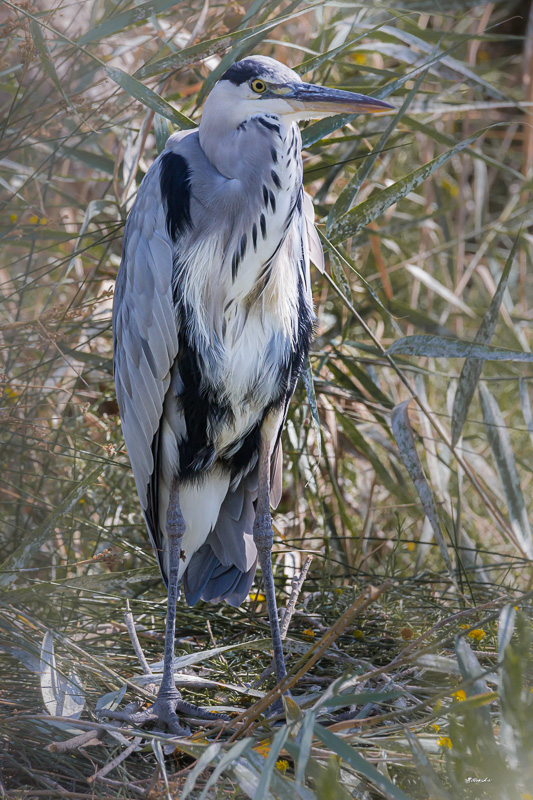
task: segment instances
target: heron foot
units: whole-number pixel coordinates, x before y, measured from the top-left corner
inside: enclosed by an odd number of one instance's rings
[[[216,722],[220,720],[229,720],[228,715],[206,711],[193,704],[183,700],[180,693],[176,690],[170,694],[159,695],[150,707],[141,711],[132,712],[118,711],[105,711],[104,715],[110,718],[128,723],[134,726],[139,727],[152,722],[158,723],[156,729],[158,731],[162,729],[176,736],[190,736],[190,728],[181,724],[178,714],[200,721]]]

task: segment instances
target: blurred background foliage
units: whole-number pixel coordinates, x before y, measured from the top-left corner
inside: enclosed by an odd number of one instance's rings
[[[533,13],[525,0],[485,3],[464,0],[387,2],[222,0],[3,2],[0,8],[1,49],[0,237],[1,529],[0,604],[2,797],[172,797],[375,798],[533,798],[531,618],[531,487],[533,476],[531,224],[533,148]],[[324,640],[324,654],[298,682],[286,724],[275,730],[257,712],[235,745],[227,742],[231,731],[186,743],[165,761],[155,736],[121,761],[128,738],[106,736],[92,749],[52,754],[45,745],[83,731],[82,722],[50,724],[68,708],[90,721],[102,696],[127,686],[127,700],[142,692],[132,680],[140,674],[122,617],[128,597],[149,661],[161,656],[166,596],[146,536],[121,432],[112,378],[110,314],[124,222],[142,177],[172,130],[197,125],[204,96],[229,64],[251,52],[271,55],[293,67],[307,80],[389,98],[397,110],[389,116],[335,118],[303,126],[304,169],[327,259],[327,275],[313,275],[318,324],[306,387],[299,386],[284,435],[285,479],[283,501],[275,515],[275,568],[281,606],[307,553],[314,557],[288,636],[289,667],[303,667],[309,646]],[[201,605],[178,614],[179,656],[216,649],[208,660],[186,664],[192,701],[243,711],[265,690],[249,688],[270,661],[259,573],[256,590],[242,609]],[[349,610],[371,583],[384,591],[361,615]],[[49,667],[54,675],[52,693],[42,679]],[[245,641],[243,649],[216,650]],[[114,771],[99,773],[116,757]]]

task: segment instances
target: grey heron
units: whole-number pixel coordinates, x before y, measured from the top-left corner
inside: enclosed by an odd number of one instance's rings
[[[140,723],[156,719],[175,735],[185,733],[177,713],[213,720],[213,715],[182,701],[173,673],[176,608],[180,584],[190,606],[201,600],[239,605],[247,597],[259,559],[267,602],[278,683],[286,676],[271,563],[272,540],[271,505],[276,506],[281,496],[281,434],[289,403],[309,350],[314,320],[310,278],[310,257],[319,262],[323,253],[314,226],[312,201],[303,195],[301,139],[297,121],[345,112],[380,112],[392,107],[372,97],[303,83],[298,74],[270,57],[250,56],[234,64],[224,74],[208,96],[198,129],[173,134],[144,177],[125,227],[122,262],[117,276],[113,312],[115,384],[124,436],[148,530],[168,592],[163,675],[157,699],[148,710],[129,716],[117,711],[112,716]]]

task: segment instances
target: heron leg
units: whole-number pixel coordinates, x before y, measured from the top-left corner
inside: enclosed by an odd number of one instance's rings
[[[271,558],[273,539],[272,521],[270,507],[270,446],[268,442],[262,436],[259,455],[258,494],[253,532],[254,541],[256,545],[263,578],[263,584],[267,603],[272,640],[276,675],[279,684],[286,676],[286,670],[277,608]]]
[[[171,490],[166,522],[169,555],[168,592],[164,654],[162,679],[156,701],[147,709],[136,713],[118,712],[106,712],[106,716],[138,725],[153,721],[159,722],[171,733],[178,736],[190,735],[190,731],[180,723],[177,713],[201,720],[215,721],[229,718],[225,715],[209,712],[183,700],[175,682],[174,671],[174,650],[176,614],[176,608],[178,597],[181,545],[185,529],[185,522],[180,508],[178,487],[174,484]]]

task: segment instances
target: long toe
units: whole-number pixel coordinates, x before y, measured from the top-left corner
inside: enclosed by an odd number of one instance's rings
[[[177,714],[171,713],[164,721],[167,731],[172,734],[179,737],[187,737],[191,735],[191,731],[188,727],[181,724]]]
[[[114,720],[126,722],[135,725],[141,725],[153,718],[151,714],[151,708],[144,711],[129,711],[125,710],[119,711],[115,711],[107,710],[100,712],[100,716]]]
[[[195,705],[180,699],[176,703],[175,708],[176,712],[197,720],[214,722],[219,721],[227,721],[231,718],[223,713],[207,711]]]

